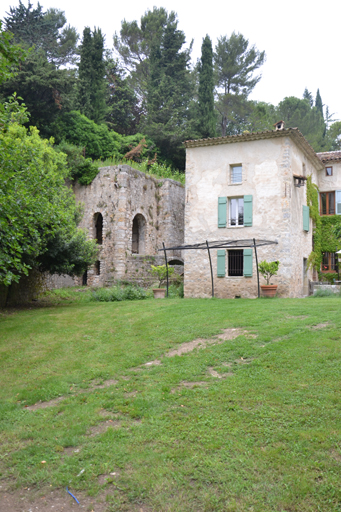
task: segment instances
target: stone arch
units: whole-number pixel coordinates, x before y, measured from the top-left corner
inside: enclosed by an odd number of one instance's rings
[[[145,217],[141,214],[136,214],[133,220],[132,227],[132,254],[145,254],[146,246],[146,237],[147,225]]]
[[[98,212],[94,214],[94,237],[99,245],[102,245],[103,241],[103,218],[102,213]]]

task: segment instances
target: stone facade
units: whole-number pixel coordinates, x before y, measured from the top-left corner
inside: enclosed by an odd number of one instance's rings
[[[295,176],[312,176],[312,182],[317,183],[324,166],[311,147],[297,129],[282,130],[187,142],[186,173],[185,244],[193,244],[211,240],[231,240],[260,239],[277,241],[279,245],[269,245],[258,249],[258,260],[280,261],[279,274],[271,280],[278,285],[278,297],[300,297],[308,295],[308,281],[314,277],[312,271],[306,269],[307,259],[312,249],[312,221],[308,218],[308,225],[303,224],[304,215],[303,211],[306,206],[306,186],[297,186],[298,180]],[[257,274],[255,257],[252,253],[252,275],[243,276],[244,253],[225,252],[225,276],[217,277],[217,250],[213,250],[211,255],[215,277],[215,296],[233,298],[237,296],[252,298],[257,296]],[[186,251],[185,260],[185,278],[184,289],[186,297],[210,297],[211,291],[209,262],[207,251]],[[251,223],[245,224],[242,215],[238,217],[233,211],[236,205],[245,208],[248,201],[248,215],[251,211]],[[226,223],[218,228],[218,205],[219,201],[225,204]],[[233,258],[237,258],[242,269],[237,269]]]
[[[91,184],[87,186],[76,184],[74,188],[76,200],[84,204],[84,213],[80,226],[89,231],[89,237],[98,239],[100,245],[99,262],[87,272],[87,284],[94,286],[112,285],[116,280],[131,281],[147,285],[151,284],[150,264],[164,264],[163,254],[158,251],[164,242],[168,245],[180,245],[184,239],[184,209],[185,189],[180,183],[169,179],[157,179],[124,165],[101,168],[99,173]],[[78,279],[76,284],[82,284],[82,279]]]

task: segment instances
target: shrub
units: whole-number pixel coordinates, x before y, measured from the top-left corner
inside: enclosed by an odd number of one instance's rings
[[[142,300],[147,298],[148,296],[147,292],[143,288],[136,286],[130,285],[123,287],[117,285],[110,288],[99,288],[93,291],[91,297],[91,301],[107,302],[111,302],[129,300]]]

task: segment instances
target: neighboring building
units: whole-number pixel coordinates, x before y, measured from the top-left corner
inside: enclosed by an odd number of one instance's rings
[[[317,153],[318,156],[324,165],[323,169],[319,174],[318,184],[319,192],[320,215],[326,216],[335,215],[341,215],[341,151],[335,151],[333,152]],[[328,273],[335,272],[337,268],[337,263],[335,253],[329,252],[323,253],[323,258],[321,270],[322,273]]]
[[[325,162],[320,159],[297,128],[284,129],[281,122],[276,130],[217,138],[187,141],[186,172],[185,244],[193,244],[210,240],[235,240],[256,239],[277,240],[279,244],[260,248],[258,252],[258,260],[280,261],[279,274],[271,280],[278,285],[278,295],[284,297],[302,297],[308,295],[308,281],[314,279],[313,271],[307,269],[307,261],[313,245],[313,228],[306,201],[306,178],[311,175],[313,183],[320,184],[329,191],[341,186],[341,174],[332,187],[325,173]],[[215,276],[215,296],[233,298],[237,296],[253,298],[257,296],[257,276],[255,259],[251,249],[226,251],[212,251],[212,259]],[[209,297],[211,292],[209,262],[207,252],[190,250],[185,253],[185,297]]]
[[[95,238],[100,246],[99,259],[83,278],[76,280],[76,284],[86,284],[98,286],[109,285],[118,280],[123,280],[147,285],[153,281],[150,275],[150,264],[164,264],[163,253],[158,252],[164,242],[180,245],[184,238],[184,209],[185,189],[180,183],[169,179],[156,179],[126,165],[101,168],[99,173],[90,185],[84,186],[78,184],[74,186],[76,201],[84,204],[84,213],[80,226],[88,231],[91,238]],[[181,254],[169,254],[170,258],[176,256],[181,262]]]

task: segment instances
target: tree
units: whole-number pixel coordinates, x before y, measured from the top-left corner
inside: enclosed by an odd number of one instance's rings
[[[4,18],[6,30],[14,34],[15,43],[27,48],[35,47],[35,51],[43,51],[47,59],[57,67],[64,66],[69,63],[74,64],[76,59],[76,52],[77,42],[79,37],[75,28],[66,25],[66,18],[64,12],[58,9],[48,9],[45,13],[39,2],[35,9],[29,1],[27,7],[19,0],[19,6],[15,7],[11,7],[7,17]]]
[[[27,53],[23,49],[16,45],[12,44],[11,39],[12,41],[13,35],[10,33],[2,30],[2,22],[0,19],[0,84],[9,79],[13,77],[16,69],[23,60],[27,57]]]
[[[160,45],[154,44],[150,56],[150,75],[147,96],[147,119],[142,129],[151,137],[160,149],[161,156],[171,162],[178,168],[184,169],[185,154],[181,143],[186,137],[190,130],[188,106],[193,95],[192,84],[190,77],[189,64],[191,47],[187,49],[182,49],[185,42],[185,34],[177,28],[177,21],[169,22],[162,37]]]
[[[259,52],[254,45],[249,48],[249,41],[240,34],[233,32],[229,38],[223,36],[218,39],[214,55],[214,59],[216,78],[216,84],[218,88],[218,96],[217,109],[221,117],[221,129],[223,137],[226,133],[228,123],[240,113],[247,107],[247,98],[261,78],[261,75],[254,76],[254,72],[265,62],[265,52]]]
[[[326,126],[323,117],[317,107],[311,107],[310,103],[308,99],[301,99],[294,97],[287,97],[281,102],[279,104],[277,108],[277,117],[284,120],[286,124],[286,128],[293,127],[297,127],[316,151],[329,151],[330,147],[331,147],[330,142],[325,136],[326,132]]]
[[[318,88],[317,90],[315,102],[315,106],[317,110],[321,114],[322,118],[324,117],[323,110],[323,105],[321,97],[319,90]]]
[[[56,69],[55,65],[48,61],[42,50],[30,53],[15,76],[3,83],[0,87],[0,100],[4,101],[14,93],[23,98],[30,114],[30,124],[35,126],[39,129],[42,136],[46,137],[50,137],[53,133],[51,125],[62,112],[72,108],[75,100],[74,94],[75,74],[73,70],[63,69]]]
[[[0,160],[1,178],[0,201],[0,284],[8,286],[13,282],[18,282],[22,275],[27,275],[31,268],[72,275],[81,275],[95,259],[97,252],[94,241],[86,241],[86,233],[77,229],[77,222],[80,217],[80,210],[76,205],[72,191],[64,185],[68,174],[65,155],[55,152],[50,141],[40,139],[37,128],[31,127],[29,131],[16,123],[10,123],[0,133]]]
[[[115,32],[114,39],[114,47],[119,55],[122,66],[130,75],[130,82],[141,102],[146,98],[150,72],[150,64],[149,59],[153,46],[159,46],[163,35],[168,24],[176,22],[176,15],[172,10],[169,14],[164,8],[158,8],[154,7],[152,11],[149,10],[141,17],[140,26],[137,21],[128,22],[123,19],[119,37]]]
[[[199,80],[198,103],[199,110],[198,129],[203,138],[214,137],[216,133],[216,116],[214,106],[214,87],[213,64],[213,56],[212,43],[210,38],[207,34],[203,41],[201,49],[201,59],[199,63]]]
[[[311,107],[313,107],[314,102],[313,97],[311,91],[310,93],[306,87],[303,94],[303,99],[305,99],[309,101]]]
[[[83,39],[80,48],[79,77],[78,90],[78,98],[81,112],[89,118],[98,123],[103,121],[107,112],[105,100],[106,91],[105,74],[104,49],[104,38],[100,29],[95,29],[92,33],[89,27],[85,27],[83,33]]]
[[[136,95],[129,83],[128,79],[124,77],[124,73],[117,61],[109,57],[105,60],[106,70],[107,94],[106,101],[108,111],[105,119],[109,127],[115,131],[122,134],[127,135],[135,134],[141,118],[142,112]]]

